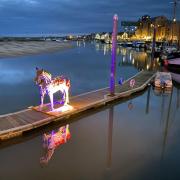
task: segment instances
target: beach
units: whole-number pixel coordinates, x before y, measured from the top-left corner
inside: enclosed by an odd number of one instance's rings
[[[7,42],[0,42],[0,58],[9,57],[21,56],[25,55],[29,55],[45,53],[53,52],[58,51],[69,48],[72,48],[72,46],[70,43],[66,42],[47,41],[10,41],[9,41]]]

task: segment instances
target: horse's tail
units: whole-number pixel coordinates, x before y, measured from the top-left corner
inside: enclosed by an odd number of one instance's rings
[[[70,87],[70,80],[68,79],[66,79],[66,85],[69,89]]]

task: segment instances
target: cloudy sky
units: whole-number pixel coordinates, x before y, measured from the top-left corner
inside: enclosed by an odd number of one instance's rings
[[[0,0],[0,35],[13,34],[38,34],[45,33],[43,34],[70,33],[83,33],[105,31],[111,31],[112,27],[112,20],[113,14],[117,13],[119,17],[119,21],[124,20],[137,20],[141,16],[145,14],[149,14],[151,16],[165,15],[169,18],[172,18],[172,4],[169,2],[172,0]],[[178,8],[180,9],[180,4]]]

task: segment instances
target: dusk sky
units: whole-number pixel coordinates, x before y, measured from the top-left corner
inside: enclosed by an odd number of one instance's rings
[[[145,14],[152,16],[166,15],[168,18],[172,18],[172,7],[173,5],[169,2],[172,0],[0,0],[0,20],[1,26],[0,31],[0,35],[27,34],[53,34],[82,33],[97,32],[108,31],[112,31],[112,18],[115,13],[117,13],[119,17],[119,21],[124,20],[138,20],[138,18]],[[179,15],[177,13],[177,18]],[[180,4],[178,8],[180,8]]]

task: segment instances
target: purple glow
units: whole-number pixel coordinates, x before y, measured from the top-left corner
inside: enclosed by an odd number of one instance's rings
[[[113,18],[113,27],[112,42],[112,54],[111,67],[110,82],[110,95],[112,95],[113,96],[115,92],[115,78],[116,62],[116,48],[117,36],[118,20],[118,16],[115,14]]]
[[[67,143],[68,140],[70,140],[71,136],[69,128],[69,124],[65,125],[67,126],[63,126],[59,128],[57,132],[56,132],[53,130],[52,132],[48,134],[44,133],[43,138],[43,147],[45,151],[45,152],[41,158],[40,159],[40,163],[43,165],[47,165],[49,161],[52,157],[54,153],[55,149],[64,144]]]
[[[123,84],[123,78],[120,78],[118,82],[120,86],[121,85]]]

